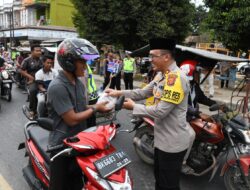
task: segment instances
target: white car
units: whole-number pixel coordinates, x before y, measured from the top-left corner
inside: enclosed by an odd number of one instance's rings
[[[237,71],[241,73],[243,76],[245,73],[245,69],[246,67],[250,67],[250,63],[246,62],[240,62],[237,66]]]

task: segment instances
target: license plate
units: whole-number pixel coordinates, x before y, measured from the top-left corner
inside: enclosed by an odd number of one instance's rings
[[[117,151],[96,161],[95,160],[94,164],[98,172],[101,176],[101,177],[105,178],[122,168],[127,165],[131,162],[131,160],[128,156],[124,151],[120,150],[121,151]]]

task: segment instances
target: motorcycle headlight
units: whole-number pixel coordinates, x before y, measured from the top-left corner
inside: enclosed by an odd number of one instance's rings
[[[250,144],[250,130],[243,130],[239,129],[243,135],[244,137],[245,142]]]
[[[4,79],[8,79],[9,77],[8,73],[6,72],[8,71],[2,71],[2,78]]]
[[[124,183],[120,183],[112,181],[108,181],[104,179],[99,177],[99,176],[96,172],[91,169],[87,167],[87,170],[91,175],[103,188],[107,190],[111,190],[111,188],[117,190],[132,190],[131,181],[127,170],[126,173],[125,181]]]

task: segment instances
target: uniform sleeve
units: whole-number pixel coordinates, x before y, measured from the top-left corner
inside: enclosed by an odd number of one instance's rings
[[[153,81],[150,83],[142,89],[128,90],[124,90],[122,91],[126,98],[130,98],[136,101],[145,99],[152,96],[153,94],[153,89],[154,81]]]
[[[133,115],[135,115],[141,117],[148,117],[156,119],[162,119],[166,117],[176,105],[175,104],[163,101],[158,102],[160,103],[151,106],[147,106],[140,104],[135,104],[133,111]]]
[[[74,108],[74,107],[71,101],[70,96],[67,90],[64,86],[60,85],[51,85],[53,86],[49,86],[48,93],[48,102],[51,107],[52,105],[52,107],[58,115],[62,115],[67,112]]]

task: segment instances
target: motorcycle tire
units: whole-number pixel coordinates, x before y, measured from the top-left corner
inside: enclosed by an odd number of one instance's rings
[[[12,99],[12,96],[11,89],[7,88],[9,89],[6,89],[7,102],[8,101],[9,103]]]
[[[235,166],[230,166],[227,170],[224,175],[224,183],[227,190],[249,190],[249,189],[245,184],[242,179],[241,176],[240,170],[238,166],[234,165]],[[249,174],[247,178],[248,180],[249,185],[250,183],[250,167],[248,171]]]
[[[134,143],[134,147],[137,154],[140,158],[141,159],[147,164],[152,165],[154,164],[154,159],[152,158],[143,151],[141,149],[136,143]],[[134,138],[138,138],[138,139],[142,140],[143,136],[146,135],[148,136],[149,135],[153,138],[153,134],[154,132],[152,127],[150,127],[144,126],[146,127],[142,127],[137,130]],[[154,147],[149,145],[150,146],[146,146],[153,149],[150,151],[154,151]],[[153,143],[155,142],[151,142],[152,143],[151,145],[155,144]],[[151,140],[153,141],[155,140]]]

